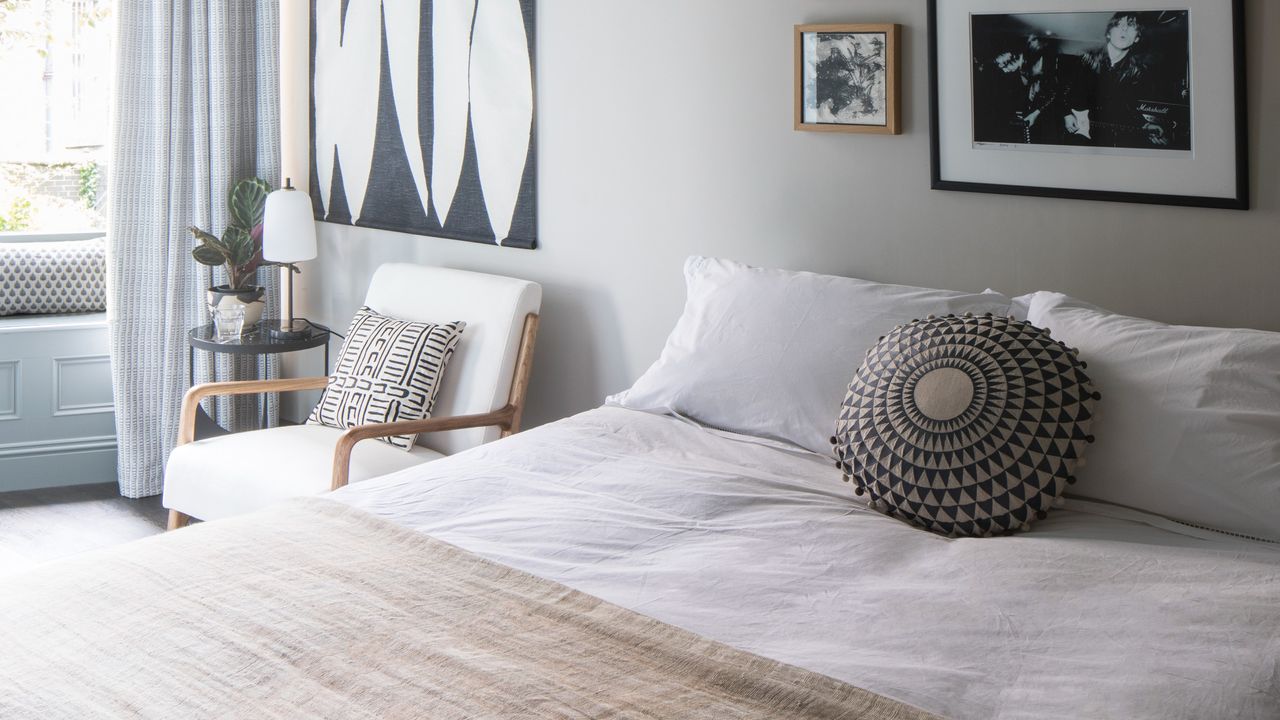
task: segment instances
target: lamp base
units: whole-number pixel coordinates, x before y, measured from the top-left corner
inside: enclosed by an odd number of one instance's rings
[[[295,319],[291,321],[282,321],[278,324],[272,324],[267,329],[268,336],[276,340],[290,341],[302,339],[310,334],[312,326],[310,322],[303,319]]]

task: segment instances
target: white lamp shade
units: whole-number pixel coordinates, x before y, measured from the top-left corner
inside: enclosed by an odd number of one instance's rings
[[[263,234],[263,258],[269,261],[290,263],[314,259],[318,255],[312,201],[306,193],[295,189],[280,189],[269,194],[266,201]]]

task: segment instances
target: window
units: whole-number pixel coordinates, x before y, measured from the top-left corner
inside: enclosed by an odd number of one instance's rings
[[[47,233],[65,234],[105,229],[107,145],[114,57],[111,29],[111,0],[0,0],[0,125],[0,232]]]

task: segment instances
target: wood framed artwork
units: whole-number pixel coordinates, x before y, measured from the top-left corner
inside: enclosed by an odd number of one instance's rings
[[[512,247],[536,247],[536,165],[534,116],[535,0],[396,0],[311,0],[311,195],[317,220]]]
[[[895,24],[810,24],[795,26],[795,87],[794,126],[796,130],[833,132],[900,134],[899,63],[900,26]]]
[[[932,188],[936,189],[1247,210],[1249,203],[1243,0],[1188,0],[1175,4],[1160,0],[1057,0],[929,0]]]

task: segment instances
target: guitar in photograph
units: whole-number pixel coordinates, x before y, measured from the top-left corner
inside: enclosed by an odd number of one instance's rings
[[[1130,141],[1145,141],[1156,147],[1184,145],[1186,124],[1178,121],[1178,107],[1169,104],[1143,101],[1134,108],[1133,117],[1142,123],[1119,123],[1093,119],[1090,110],[1071,109],[1063,119],[1066,132],[1070,135],[1092,142],[1097,140],[1098,130],[1113,137],[1123,136]]]

